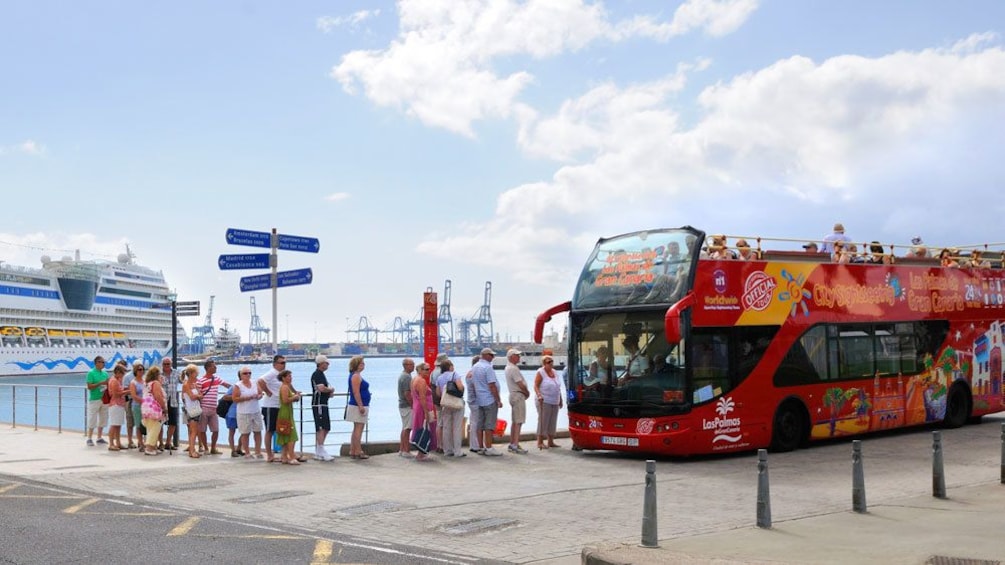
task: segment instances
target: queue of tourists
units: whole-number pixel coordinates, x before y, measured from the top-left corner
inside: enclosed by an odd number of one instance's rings
[[[135,449],[149,456],[177,449],[176,430],[180,420],[188,431],[187,456],[194,459],[223,453],[219,447],[221,418],[225,423],[230,456],[298,466],[309,459],[295,450],[299,438],[293,408],[306,396],[295,388],[284,355],[275,355],[271,369],[253,380],[250,366],[240,367],[237,382],[230,383],[216,375],[216,362],[207,359],[201,367],[190,363],[177,373],[170,358],[163,358],[158,366],[145,367],[143,363],[119,361],[108,374],[103,356],[97,357],[85,380],[88,392],[86,434],[88,447],[101,445],[114,452]],[[504,453],[493,445],[500,410],[504,405],[503,390],[492,363],[496,351],[485,347],[462,375],[445,353],[438,356],[434,367],[405,357],[397,384],[401,431],[398,455],[423,462],[438,454],[456,459],[472,453],[493,457]],[[550,355],[545,355],[532,383],[528,383],[518,367],[522,352],[510,348],[504,373],[511,423],[506,451],[515,454],[528,454],[519,442],[530,396],[538,411],[537,449],[560,448],[555,439],[558,412],[563,406],[561,378]],[[348,453],[352,460],[370,459],[361,440],[368,420],[371,397],[362,355],[350,358],[345,419],[353,425]],[[311,381],[310,401],[316,434],[314,461],[332,461],[324,443],[332,426],[328,403],[336,389],[326,376],[330,363],[325,355],[317,355]],[[466,411],[469,443],[468,452],[462,447]],[[107,425],[108,440],[102,436]]]

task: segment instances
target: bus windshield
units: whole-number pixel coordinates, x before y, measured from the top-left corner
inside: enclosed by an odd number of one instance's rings
[[[693,282],[693,266],[697,262],[701,242],[704,238],[704,232],[685,227],[678,229],[643,231],[598,241],[579,279],[572,305],[574,309],[616,306],[670,304],[680,299]]]
[[[610,414],[612,409],[626,416],[671,414],[678,413],[684,408],[686,396],[683,344],[667,345],[663,331],[663,310],[576,315],[572,319],[573,347],[570,351],[570,367],[575,367],[575,372],[569,375],[573,399],[584,413]]]

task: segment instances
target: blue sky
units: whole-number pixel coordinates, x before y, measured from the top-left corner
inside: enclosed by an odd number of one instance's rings
[[[115,257],[127,241],[142,264],[162,269],[181,299],[216,300],[215,324],[225,317],[247,337],[249,294],[238,291],[239,272],[217,270],[219,254],[256,251],[224,244],[227,227],[319,237],[320,255],[280,252],[280,270],[313,267],[315,283],[279,291],[279,338],[338,341],[364,315],[378,328],[417,315],[423,290],[452,279],[454,320],[472,316],[481,304],[485,281],[492,280],[494,329],[504,338],[527,340],[536,313],[570,297],[576,277],[596,239],[636,229],[684,225],[735,235],[815,239],[841,220],[854,240],[905,244],[917,234],[933,245],[1001,242],[1005,89],[1005,2],[695,0],[658,2],[408,0],[399,2],[173,2],[166,5],[60,2],[7,3],[0,8],[0,62],[4,86],[0,117],[0,181],[6,201],[0,235],[0,260],[34,266],[43,252],[79,248],[86,257]],[[256,292],[260,316],[271,319],[270,293]]]

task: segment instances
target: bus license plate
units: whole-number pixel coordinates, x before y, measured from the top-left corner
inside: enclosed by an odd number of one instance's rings
[[[619,445],[633,447],[639,447],[639,439],[632,437],[610,436],[601,436],[601,443],[605,445]]]

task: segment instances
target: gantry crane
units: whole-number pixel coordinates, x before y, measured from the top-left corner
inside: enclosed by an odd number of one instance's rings
[[[479,308],[475,315],[467,319],[462,319],[459,325],[461,332],[463,347],[467,350],[473,352],[491,344],[493,340],[494,333],[491,312],[491,294],[492,282],[486,281],[483,304]],[[472,339],[472,329],[475,333]]]
[[[212,321],[212,317],[215,299],[215,295],[211,295],[204,326],[193,326],[193,335],[191,340],[193,353],[203,353],[215,347],[215,329]]]
[[[263,343],[270,343],[269,338],[270,329],[264,326],[257,312],[255,297],[251,295],[250,302],[251,318],[249,332],[249,342],[254,345],[259,345]]]

